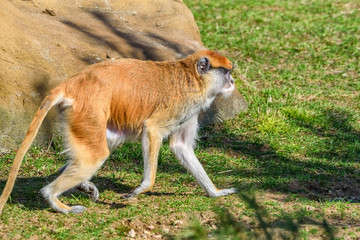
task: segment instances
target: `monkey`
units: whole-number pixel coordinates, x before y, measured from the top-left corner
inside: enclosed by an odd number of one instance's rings
[[[194,148],[197,137],[199,113],[207,109],[218,95],[226,97],[230,96],[236,86],[231,73],[233,69],[233,63],[225,57],[213,51],[207,50],[200,50],[182,59],[175,61],[145,61],[134,59],[121,59],[105,61],[89,66],[82,71],[68,79],[56,87],[44,98],[31,123],[15,157],[8,179],[0,199],[0,215],[13,188],[22,160],[32,143],[45,117],[50,109],[57,106],[63,121],[64,143],[70,158],[69,162],[61,168],[59,176],[49,184],[42,188],[40,192],[52,209],[57,212],[64,213],[81,213],[87,208],[81,205],[69,206],[61,202],[58,197],[69,189],[76,188],[88,194],[93,201],[98,198],[99,192],[95,185],[90,180],[116,147],[127,141],[141,140],[142,145],[143,167],[143,178],[139,186],[134,189],[126,198],[132,198],[140,194],[151,190],[154,184],[157,170],[159,150],[163,140],[169,138],[170,148],[180,162],[193,176],[208,196],[215,197],[236,193],[236,188],[222,189],[217,189],[210,179],[194,153]]]

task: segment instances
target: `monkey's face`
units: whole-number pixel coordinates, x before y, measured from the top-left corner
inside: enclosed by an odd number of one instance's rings
[[[220,94],[225,97],[229,97],[233,91],[235,87],[234,79],[231,75],[232,70],[224,67],[212,67],[209,58],[204,57],[199,60],[197,66],[198,73],[203,77],[208,80],[208,96],[212,97]]]

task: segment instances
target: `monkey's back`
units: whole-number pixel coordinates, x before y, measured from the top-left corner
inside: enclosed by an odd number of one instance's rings
[[[194,102],[200,102],[202,97],[202,82],[197,78],[195,73],[190,66],[185,65],[181,62],[177,61],[169,62],[163,62],[143,61],[131,59],[120,59],[122,60],[109,61],[93,65],[71,78],[63,84],[64,93],[65,97],[73,100],[71,112],[75,122],[96,122],[98,117],[105,118],[109,128],[120,131],[124,130],[133,131],[141,131],[143,125],[146,120],[154,119],[166,127],[181,120],[182,116],[191,113],[187,111],[187,106],[194,105]]]

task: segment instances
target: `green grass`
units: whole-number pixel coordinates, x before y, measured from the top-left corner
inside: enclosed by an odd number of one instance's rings
[[[142,175],[141,144],[127,144],[112,155],[95,177],[94,181],[101,192],[99,201],[94,203],[85,196],[77,192],[65,195],[62,200],[70,204],[83,204],[89,208],[82,215],[64,215],[53,213],[45,204],[39,193],[40,188],[56,177],[51,175],[65,163],[62,156],[33,147],[24,162],[16,187],[0,219],[0,238],[54,238],[58,239],[119,238],[126,236],[130,229],[135,229],[139,235],[150,226],[152,238],[159,234],[171,238],[181,233],[177,238],[189,238],[196,236],[219,238],[236,235],[244,238],[258,236],[266,238],[266,231],[274,238],[284,236],[300,239],[329,238],[334,236],[340,239],[355,239],[360,236],[360,74],[360,4],[357,0],[343,1],[317,0],[305,1],[262,0],[258,1],[242,0],[217,1],[213,0],[186,0],[185,2],[194,13],[205,46],[224,54],[238,65],[234,75],[237,86],[249,103],[249,112],[239,114],[233,119],[202,129],[196,154],[217,186],[222,187],[236,186],[244,195],[219,198],[207,198],[195,181],[177,162],[166,145],[161,149],[156,187],[150,194],[144,194],[131,201],[120,199],[121,195],[130,191],[140,183]],[[1,188],[7,176],[14,154],[1,156]],[[176,220],[182,220],[185,224],[176,224]],[[255,203],[251,198],[245,196],[255,196]]]

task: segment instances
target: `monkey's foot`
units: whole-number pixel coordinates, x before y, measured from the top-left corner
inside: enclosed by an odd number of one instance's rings
[[[128,194],[126,194],[120,197],[123,199],[129,199],[133,198],[139,194],[130,193]]]
[[[224,196],[236,193],[238,192],[236,188],[231,188],[229,189],[223,189],[219,190],[216,192],[209,194],[210,197],[215,197]]]
[[[72,213],[77,214],[81,213],[87,208],[81,205],[76,205],[71,207],[65,208],[61,208],[57,206],[51,205],[52,208],[57,212],[65,214],[66,214]]]
[[[74,207],[73,205],[69,211],[69,213],[71,213],[78,214],[83,212],[83,211],[87,208],[81,205],[75,205]]]
[[[76,187],[76,189],[81,191],[87,194],[89,194],[88,195],[92,201],[96,201],[97,200],[99,196],[99,192],[97,188],[93,183],[89,181],[85,181]]]
[[[150,183],[146,181],[143,181],[140,186],[136,187],[131,193],[123,195],[121,198],[126,199],[130,199],[142,193],[144,193],[148,191],[152,188],[152,184],[151,186]]]

